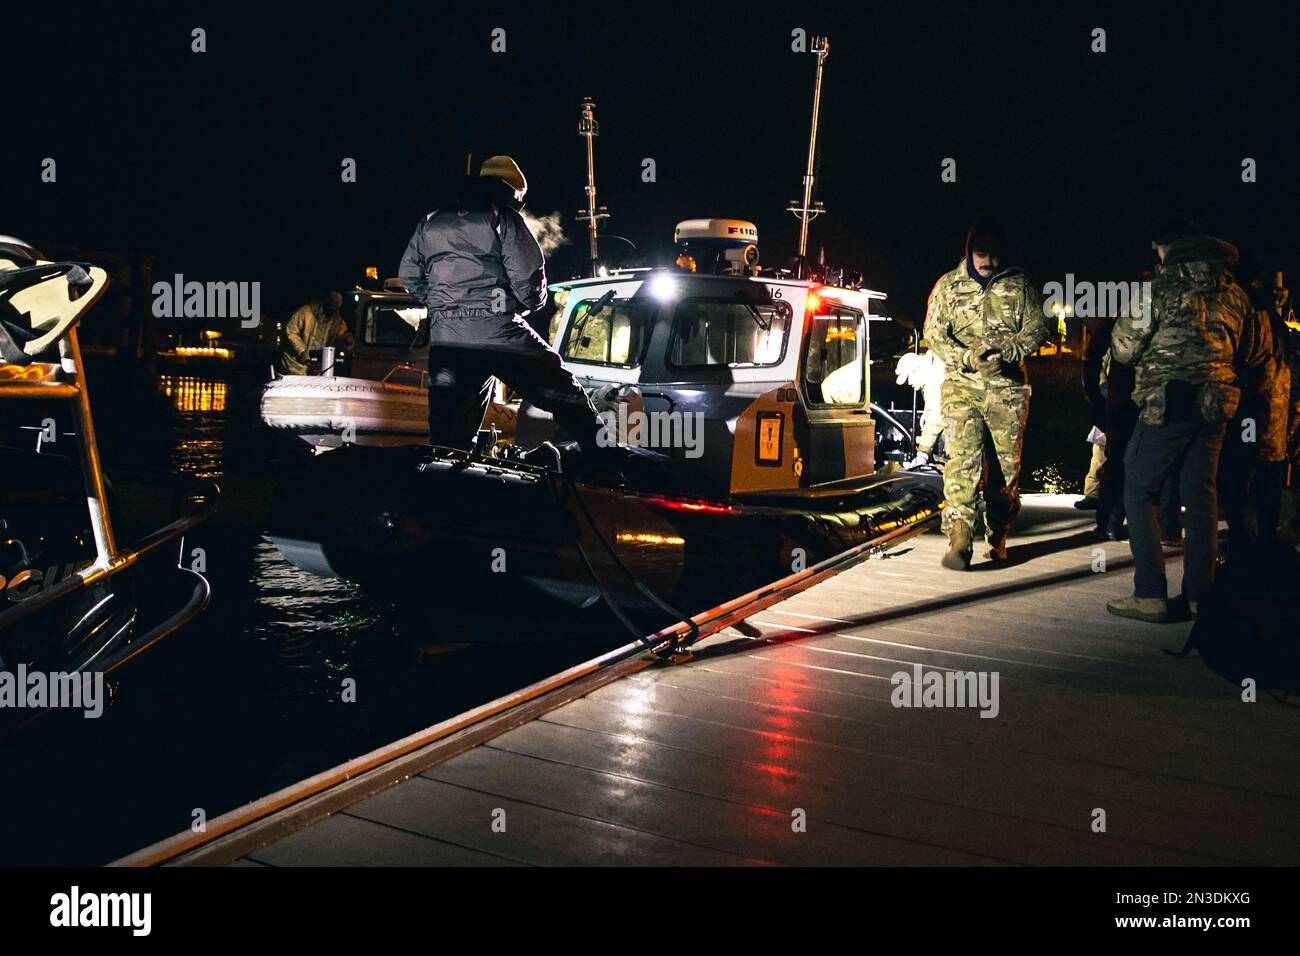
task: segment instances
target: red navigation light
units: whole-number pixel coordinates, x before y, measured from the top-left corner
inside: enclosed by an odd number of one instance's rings
[[[723,504],[696,500],[667,498],[663,496],[648,496],[646,500],[650,504],[670,510],[675,510],[719,514],[735,514],[739,511],[731,506]]]
[[[810,291],[807,297],[807,304],[806,308],[809,313],[815,313],[820,306],[820,298],[815,291]]]

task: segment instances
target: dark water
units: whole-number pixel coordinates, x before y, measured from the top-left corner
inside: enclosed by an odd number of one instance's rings
[[[111,703],[97,721],[66,712],[51,714],[0,747],[5,783],[0,798],[0,864],[94,864],[110,860],[191,826],[196,810],[211,818],[267,793],[627,641],[619,632],[595,644],[557,637],[504,647],[474,645],[460,621],[440,632],[399,635],[394,612],[352,586],[306,574],[284,561],[264,533],[273,484],[291,471],[307,447],[261,428],[257,411],[260,384],[252,374],[187,372],[143,381],[91,367],[90,386],[106,468],[213,478],[223,489],[219,512],[186,539],[186,550],[203,549],[214,596],[204,616],[111,675]],[[119,480],[115,485],[134,538],[166,522],[170,497],[139,483]],[[342,700],[346,680],[354,681],[356,702]],[[364,489],[338,489],[339,494],[364,494]],[[475,625],[491,633],[488,617]]]

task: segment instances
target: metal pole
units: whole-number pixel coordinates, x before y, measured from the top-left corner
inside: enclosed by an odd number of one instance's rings
[[[920,430],[918,423],[918,397],[920,393],[919,389],[914,388],[912,398],[912,417],[911,421],[912,427],[913,457],[917,452],[917,441]],[[920,330],[913,328],[913,353],[919,355]],[[930,410],[937,414],[938,410]]]
[[[587,183],[585,190],[588,201],[588,209],[594,213],[596,206],[596,190],[594,172],[594,133],[586,133]],[[593,214],[589,220],[589,254],[594,266],[598,256],[597,220]],[[590,104],[586,109],[587,117],[590,118]]]
[[[598,246],[598,224],[600,219],[607,218],[608,214],[600,210],[597,205],[594,169],[594,139],[599,133],[599,128],[594,118],[594,102],[588,97],[582,101],[579,134],[586,139],[586,153],[587,175],[585,190],[588,206],[577,217],[578,221],[586,221],[588,225],[589,243],[589,254],[591,262],[591,275],[596,275],[599,261]]]
[[[77,330],[74,325],[60,343],[62,357],[72,361],[77,376],[76,415],[78,422],[78,435],[82,445],[82,464],[91,524],[97,552],[97,565],[108,568],[117,555],[101,464],[89,401]]]
[[[813,38],[813,46],[817,56],[817,67],[815,83],[814,97],[806,171],[803,178],[804,188],[800,213],[801,224],[799,244],[799,256],[801,260],[806,256],[808,228],[812,213],[811,206],[814,183],[814,165],[824,64],[830,46],[826,38]]]

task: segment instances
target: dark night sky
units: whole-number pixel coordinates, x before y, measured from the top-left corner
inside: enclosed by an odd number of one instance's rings
[[[583,245],[571,215],[583,204],[578,105],[585,94],[597,102],[599,198],[612,212],[611,230],[665,250],[677,219],[713,215],[753,219],[768,264],[792,255],[798,224],[783,206],[799,192],[815,59],[789,52],[792,28],[829,35],[819,194],[831,213],[812,227],[833,260],[864,269],[870,285],[890,293],[895,311],[915,315],[936,276],[957,262],[966,223],[986,211],[1005,222],[1020,261],[1044,281],[1065,275],[1126,280],[1149,261],[1150,229],[1172,211],[1193,215],[1261,263],[1300,267],[1296,237],[1296,23],[1293,17],[1237,3],[1214,12],[1179,6],[1137,15],[1125,5],[1035,6],[1014,15],[987,3],[880,14],[859,3],[843,14],[789,10],[770,17],[744,2],[589,8],[539,3],[512,13],[503,5],[357,4],[336,13],[249,5],[238,12],[173,5],[28,6],[7,12],[6,73],[11,79],[0,171],[0,233],[158,255],[160,271],[203,280],[261,279],[264,298],[287,308],[322,286],[348,285],[367,262],[392,276],[409,233],[469,151],[514,154],[530,179],[529,209],[562,212],[574,241],[553,260],[553,279],[575,272]],[[1259,183],[1242,184],[1239,165],[1246,155],[1258,160]],[[1107,28],[1109,53],[1089,53],[1090,29]],[[359,183],[340,183],[341,158],[358,159]],[[193,26],[208,29],[208,53],[189,52]],[[940,183],[940,160],[957,158],[958,183]],[[507,29],[508,53],[489,52],[490,30]],[[58,160],[58,184],[40,183],[40,161]],[[642,158],[657,160],[658,182],[640,182]]]

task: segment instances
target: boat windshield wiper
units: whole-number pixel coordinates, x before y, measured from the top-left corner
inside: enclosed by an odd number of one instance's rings
[[[610,289],[604,294],[576,320],[569,336],[573,337],[580,336],[585,328],[586,323],[594,316],[606,309],[614,299],[616,290]]]
[[[764,317],[754,304],[743,297],[743,294],[737,292],[737,298],[741,303],[751,314],[756,325],[765,333],[771,330],[771,317]]]

